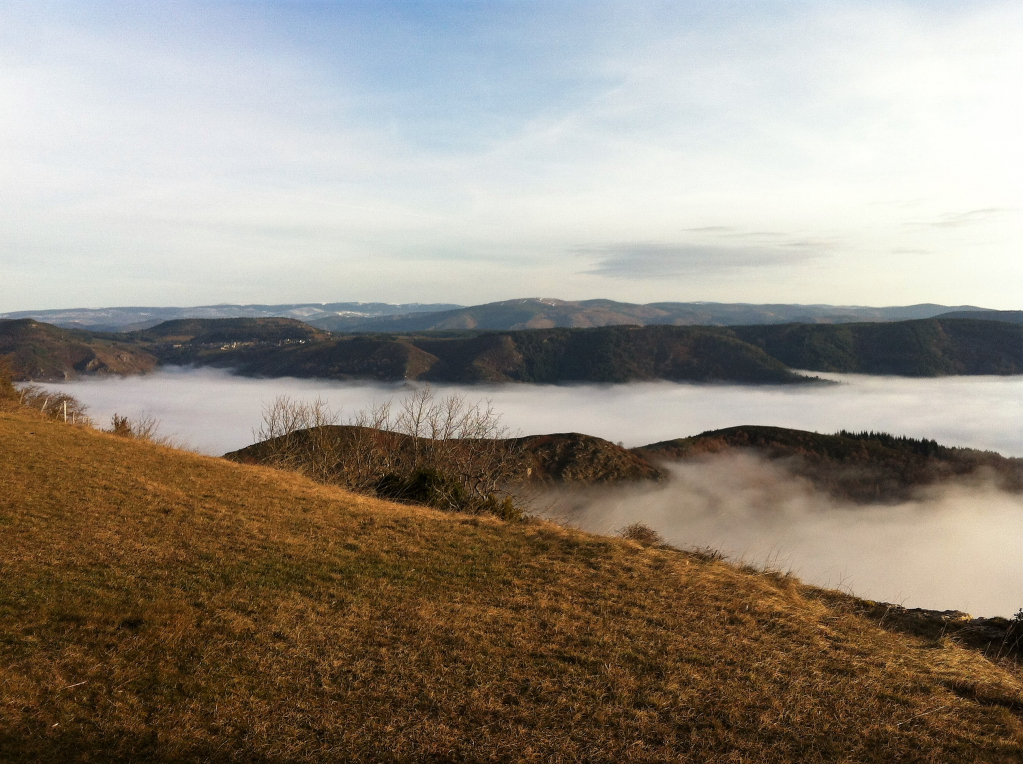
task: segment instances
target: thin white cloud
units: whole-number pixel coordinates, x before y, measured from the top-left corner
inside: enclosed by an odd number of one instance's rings
[[[958,228],[981,225],[1017,211],[1009,208],[989,207],[991,208],[977,209],[943,214],[934,219],[923,221],[916,221],[906,225],[928,226],[934,228]]]
[[[670,269],[671,254],[633,253],[662,279],[622,279],[612,297],[637,301],[688,299],[886,303],[938,301],[1014,307],[1023,265],[1017,255],[1023,234],[1010,214],[972,224],[906,226],[906,209],[874,205],[876,199],[914,199],[913,219],[941,223],[947,211],[1022,208],[1023,132],[1023,12],[1016,3],[976,3],[943,8],[848,1],[825,6],[764,3],[733,14],[726,5],[698,9],[688,4],[487,5],[470,17],[442,4],[383,13],[367,7],[286,5],[170,4],[141,12],[125,4],[11,4],[0,39],[0,267],[18,278],[0,279],[0,308],[65,307],[89,293],[88,304],[121,303],[126,289],[141,303],[369,299],[473,302],[557,289],[564,297],[589,297],[609,283],[600,272],[580,271],[574,249],[581,240],[604,252],[624,241],[724,247],[687,254],[690,262],[738,263],[741,255],[725,245],[726,227],[765,265],[786,260],[768,233],[797,230],[807,242],[841,240],[843,245],[812,261],[787,258],[793,269],[768,266],[740,288],[711,267]],[[935,254],[927,275],[891,259],[892,249],[925,249]],[[442,253],[505,253],[469,266]],[[986,271],[983,280],[963,276],[972,268]]]
[[[597,259],[595,265],[584,273],[603,276],[637,279],[652,279],[751,269],[756,269],[803,264],[823,256],[825,251],[820,245],[814,246],[809,242],[794,242],[787,247],[741,246],[727,246],[708,244],[630,243],[605,245],[595,248],[577,248],[576,253]]]

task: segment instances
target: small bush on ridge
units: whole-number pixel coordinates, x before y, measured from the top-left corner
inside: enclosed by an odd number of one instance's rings
[[[619,533],[620,536],[628,540],[634,541],[645,546],[655,546],[663,544],[664,541],[660,534],[648,526],[639,522],[635,522],[622,529]]]

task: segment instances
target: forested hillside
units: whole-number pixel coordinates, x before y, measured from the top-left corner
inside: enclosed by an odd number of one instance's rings
[[[131,374],[149,371],[157,364],[229,367],[242,375],[339,379],[412,380],[459,383],[621,383],[651,380],[756,383],[797,383],[809,381],[795,370],[915,376],[1023,373],[1023,324],[971,319],[933,319],[884,323],[759,325],[731,327],[669,326],[618,326],[491,331],[334,335],[290,318],[243,318],[239,319],[182,319],[130,334],[107,334],[65,330],[28,320],[0,321],[0,356],[6,357],[21,379],[63,379],[93,373]]]
[[[914,321],[833,325],[789,324],[778,326],[744,326],[730,329],[736,336],[758,347],[791,368],[815,371],[914,376],[938,376],[964,374],[1023,374],[1023,325],[976,319],[952,319],[940,318]]]
[[[65,329],[27,319],[0,320],[0,359],[10,367],[16,380],[62,381],[80,376],[115,374],[122,375],[144,373],[153,370],[159,361],[155,356],[137,344],[103,337],[92,333]]]

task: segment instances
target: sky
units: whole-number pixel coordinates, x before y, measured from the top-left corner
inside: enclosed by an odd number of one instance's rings
[[[1019,310],[1023,266],[1023,5],[1017,2],[684,2],[524,2],[64,2],[0,0],[0,312],[49,308],[350,301],[477,303],[528,296],[656,301],[784,302],[881,305],[933,302]]]

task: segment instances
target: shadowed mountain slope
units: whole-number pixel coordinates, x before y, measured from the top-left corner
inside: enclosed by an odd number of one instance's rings
[[[358,335],[338,338],[291,319],[246,319],[188,320],[163,323],[153,329],[122,335],[166,364],[189,364],[225,367],[253,376],[288,376],[345,379],[372,378],[384,380],[417,379],[448,382],[624,382],[649,379],[719,380],[778,383],[807,381],[758,349],[719,330],[696,327],[611,327],[589,330],[549,330],[472,334],[466,336],[420,335]],[[108,340],[111,335],[83,334]]]
[[[153,346],[151,350],[169,362],[185,362],[233,367],[244,374],[339,378],[419,379],[449,382],[624,382],[657,379],[698,381],[767,382],[806,381],[790,370],[923,376],[1023,373],[1023,325],[970,319],[930,319],[917,321],[826,325],[795,324],[730,327],[615,326],[586,329],[543,329],[450,336],[424,335],[359,335],[290,346],[266,343],[252,347],[222,348],[193,343],[173,350]]]
[[[922,488],[957,479],[990,480],[1005,490],[1023,491],[1023,459],[1007,458],[992,452],[942,446],[931,440],[919,440],[880,433],[842,433],[830,435],[769,426],[740,426],[706,432],[696,436],[665,441],[634,449],[635,453],[654,463],[692,460],[739,450],[752,452],[773,460],[784,460],[792,472],[807,479],[816,487],[838,498],[863,503],[897,502],[907,500]]]
[[[955,643],[884,632],[868,617],[869,603],[673,550],[584,534],[541,522],[508,524],[360,498],[288,473],[189,454],[61,425],[0,414],[0,574],[0,662],[0,749],[6,762],[272,762],[397,761],[674,762],[678,761],[865,762],[1014,762],[1023,757],[1020,684],[1014,675]]]
[[[229,319],[183,319],[167,321],[149,329],[116,335],[128,341],[156,343],[165,342],[187,342],[195,344],[218,344],[235,342],[254,343],[270,343],[291,340],[323,340],[329,338],[330,334],[300,321],[288,318],[233,318]]]
[[[525,382],[534,383],[599,382],[614,383],[658,379],[768,383],[807,382],[761,350],[719,329],[695,327],[617,327],[589,329],[556,329],[493,333],[448,337],[409,335],[362,335],[305,343],[254,342],[247,346],[223,347],[194,342],[172,347],[155,344],[147,346],[165,362],[229,367],[248,375],[335,378],[417,379],[442,382]]]
[[[458,383],[621,383],[650,380],[753,383],[794,383],[810,381],[793,370],[922,376],[1023,373],[1023,324],[967,319],[934,319],[898,322],[824,325],[797,324],[724,327],[676,326],[617,326],[458,333],[334,335],[290,318],[241,318],[237,319],[182,319],[137,332],[117,335],[62,330],[29,320],[0,322],[0,342],[23,378],[60,379],[83,373],[135,373],[153,368],[153,357],[163,364],[191,364],[230,368],[243,375],[273,377],[286,376],[335,379],[419,380]]]
[[[943,318],[889,323],[870,323],[818,326],[803,324],[734,327],[731,331],[738,337],[760,348],[789,367],[813,371],[915,376],[936,376],[966,374],[1023,374],[1023,325],[981,320]]]
[[[575,483],[588,484],[611,483],[644,480],[662,480],[665,475],[641,456],[609,441],[593,436],[576,433],[554,434],[529,436],[508,441],[511,447],[520,449],[526,457],[527,477],[540,482],[558,484]]]
[[[157,358],[142,348],[135,345],[103,338],[84,332],[70,331],[29,319],[0,320],[0,358],[10,364],[15,380],[61,381],[81,376],[115,374],[137,374],[152,370],[157,364]]]

